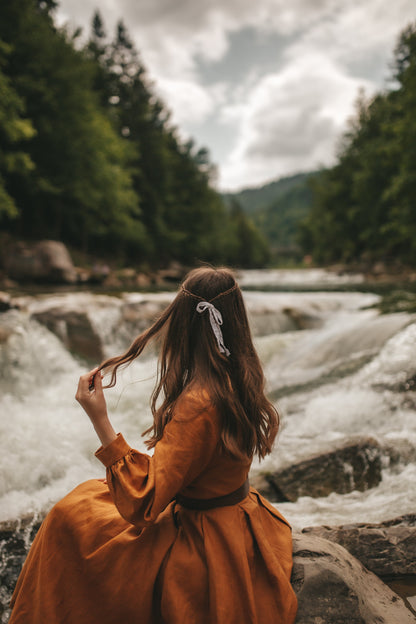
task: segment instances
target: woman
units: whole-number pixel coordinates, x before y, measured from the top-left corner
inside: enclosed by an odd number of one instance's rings
[[[297,603],[290,581],[292,556],[291,529],[280,513],[248,485],[247,476],[254,453],[261,458],[270,453],[278,428],[278,413],[264,395],[264,375],[252,342],[242,295],[232,273],[226,269],[199,268],[189,274],[171,305],[148,330],[139,336],[124,355],[110,359],[80,379],[76,398],[89,416],[102,444],[96,455],[107,468],[106,480],[91,480],[78,486],[52,509],[41,526],[27,558],[13,596],[10,624],[293,624]],[[150,401],[155,422],[148,432],[147,446],[154,449],[153,457],[132,449],[120,434],[116,434],[108,418],[100,371],[111,372],[110,387],[116,383],[117,369],[134,361],[152,339],[162,337],[158,381]]]

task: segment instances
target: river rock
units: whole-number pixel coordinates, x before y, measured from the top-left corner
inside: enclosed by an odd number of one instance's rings
[[[13,333],[14,333],[12,328],[7,327],[3,326],[0,325],[0,345],[5,344]]]
[[[415,624],[415,614],[405,605],[404,601],[374,574],[368,570],[343,547],[314,535],[294,534],[294,561],[292,577],[292,583],[298,598],[298,613],[295,624]]]
[[[7,622],[8,618],[9,610],[8,606],[19,574],[31,544],[40,526],[42,519],[35,514],[16,520],[0,523],[0,622]]]
[[[296,624],[407,624],[415,621],[414,616],[404,603],[402,599],[341,546],[312,534],[294,534],[294,561],[292,577],[292,583],[299,601],[299,607]],[[7,607],[19,573],[31,543],[40,525],[42,517],[35,514],[19,520],[0,523],[0,619],[7,615]]]
[[[379,524],[353,524],[337,526],[306,527],[301,533],[320,537],[339,544],[345,548],[367,568],[383,579],[413,575],[416,587],[416,514],[410,514]]]
[[[271,309],[268,307],[260,307],[248,301],[247,306],[249,319],[253,334],[255,337],[267,336],[274,333],[281,333],[321,327],[323,323],[323,319],[304,310],[293,307],[287,307],[279,309]]]
[[[316,315],[312,314],[300,309],[292,307],[287,307],[282,310],[292,321],[297,331],[298,330],[313,329],[322,327],[323,323],[323,319]]]
[[[130,332],[137,333],[143,332],[145,330],[158,318],[170,302],[172,298],[168,297],[157,300],[149,300],[145,299],[138,301],[127,301],[122,305],[121,312],[122,321],[127,324]]]
[[[109,290],[134,290],[139,289],[139,290],[152,288],[154,281],[151,276],[145,273],[136,271],[134,268],[125,268],[117,271],[109,271],[105,277],[103,283],[104,287]]]
[[[262,491],[276,502],[293,501],[302,496],[321,497],[327,496],[332,492],[343,494],[356,490],[363,491],[378,485],[381,480],[381,474],[383,450],[373,438],[367,438],[340,447],[330,452],[317,455],[272,473],[261,473],[257,483]],[[267,489],[262,488],[262,484],[267,483]]]
[[[9,310],[4,311],[0,316],[0,355],[1,357],[2,351],[1,347],[6,346],[11,337],[15,336],[21,333],[19,323],[19,313],[14,305],[12,305]],[[0,369],[2,371],[1,378],[3,379],[7,379],[7,374],[9,370],[10,363],[7,358],[3,360],[0,356]]]
[[[13,307],[12,300],[9,294],[4,292],[0,292],[0,312],[4,312],[9,310]]]
[[[170,282],[177,285],[182,281],[189,270],[189,268],[177,262],[173,261],[168,267],[164,269],[160,269],[158,273],[159,277],[165,282]]]
[[[46,326],[49,330],[59,337],[68,349],[73,353],[92,362],[99,362],[103,360],[104,356],[101,339],[95,330],[86,311],[78,311],[61,307],[52,307],[43,311],[35,312],[32,316],[40,323]]]
[[[14,245],[10,250],[5,261],[5,266],[8,276],[18,281],[35,281],[55,283],[75,283],[77,280],[77,275],[69,253],[64,244],[58,241],[44,240],[31,245],[23,242]]]

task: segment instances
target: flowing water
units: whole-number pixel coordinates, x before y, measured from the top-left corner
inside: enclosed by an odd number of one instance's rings
[[[293,503],[278,504],[279,509],[296,528],[312,525],[384,520],[416,510],[416,439],[415,396],[411,381],[416,373],[416,317],[403,313],[380,316],[375,307],[378,295],[355,292],[261,292],[261,277],[267,287],[284,278],[281,273],[248,273],[242,274],[241,285],[257,285],[258,290],[244,292],[257,347],[265,369],[268,393],[276,401],[282,416],[281,434],[273,453],[261,466],[254,464],[253,471],[283,467],[360,436],[371,436],[383,444],[396,448],[401,460],[392,467],[386,460],[381,483],[370,490],[343,495],[335,494],[320,499],[304,497]],[[61,318],[53,333],[34,318],[53,307],[84,314],[102,345],[104,355],[116,354],[125,348],[136,332],[141,331],[172,297],[171,293],[148,294],[127,293],[117,298],[89,293],[65,294],[20,298],[18,309],[0,313],[0,520],[14,519],[35,511],[43,512],[78,483],[90,478],[103,476],[103,468],[93,454],[98,445],[94,430],[74,398],[78,378],[89,365],[65,346],[65,325]],[[123,433],[132,446],[145,450],[140,434],[151,422],[149,396],[155,381],[156,357],[151,350],[122,374],[116,388],[106,391],[109,408],[115,428]],[[315,285],[330,279],[323,272],[309,278]]]

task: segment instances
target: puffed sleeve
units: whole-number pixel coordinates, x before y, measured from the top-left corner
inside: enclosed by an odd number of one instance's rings
[[[107,467],[107,482],[113,499],[121,516],[134,525],[142,527],[153,523],[178,492],[189,484],[202,472],[209,462],[219,441],[218,417],[215,408],[205,399],[188,393],[177,402],[172,419],[165,427],[162,439],[156,444],[153,457],[131,448],[120,433],[112,443],[96,452],[96,456]]]

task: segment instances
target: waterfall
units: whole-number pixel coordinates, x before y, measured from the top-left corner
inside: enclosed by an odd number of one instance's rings
[[[416,337],[415,317],[406,313],[381,315],[374,306],[379,298],[374,294],[354,292],[276,292],[246,291],[244,295],[253,329],[256,346],[265,368],[268,393],[277,403],[283,419],[278,444],[262,465],[253,464],[253,472],[281,468],[358,436],[372,436],[385,446],[393,446],[402,459],[391,465],[386,455],[381,484],[371,490],[341,495],[332,494],[324,499],[301,498],[297,502],[278,505],[294,526],[366,520],[380,521],[415,509],[416,445],[415,399],[412,386],[416,371],[415,349]],[[173,297],[172,293],[145,294],[129,293],[116,297],[84,293],[68,293],[60,295],[27,296],[17,299],[18,308],[0,314],[0,465],[0,521],[15,519],[32,512],[42,513],[78,483],[86,479],[103,476],[103,468],[94,457],[98,442],[90,422],[74,399],[78,377],[102,357],[120,353],[138,333],[147,327]],[[141,433],[151,422],[149,397],[155,381],[157,362],[155,353],[150,350],[120,375],[117,387],[105,392],[114,427],[123,433],[132,446],[145,450]],[[243,276],[242,283],[248,283],[249,277]]]

